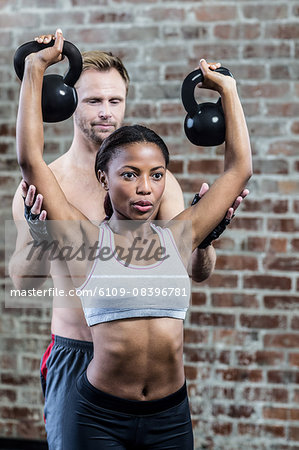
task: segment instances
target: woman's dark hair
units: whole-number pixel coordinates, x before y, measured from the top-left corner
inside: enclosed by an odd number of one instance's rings
[[[109,162],[116,157],[119,153],[126,145],[134,143],[152,143],[156,145],[160,148],[165,160],[166,168],[169,162],[169,154],[168,149],[163,139],[152,130],[140,125],[135,125],[131,126],[124,126],[118,129],[104,140],[96,156],[95,167],[95,172],[98,179],[98,170],[107,171]],[[104,203],[104,207],[107,218],[110,218],[113,213],[113,211],[109,195],[107,192]]]

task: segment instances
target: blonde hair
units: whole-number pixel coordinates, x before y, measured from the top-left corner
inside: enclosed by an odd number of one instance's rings
[[[128,73],[121,60],[121,59],[114,55],[110,52],[106,52],[94,50],[95,51],[88,51],[82,53],[83,62],[83,66],[82,71],[87,71],[85,70],[93,69],[98,70],[103,72],[108,71],[113,68],[117,70],[125,82],[127,91],[129,86],[130,79]]]

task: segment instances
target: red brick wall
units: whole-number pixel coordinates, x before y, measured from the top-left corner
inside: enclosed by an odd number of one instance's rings
[[[186,324],[185,359],[197,449],[299,449],[299,275],[299,199],[298,100],[299,46],[298,3],[294,1],[213,0],[209,1],[107,0],[19,0],[15,2],[1,0],[0,21],[0,112],[1,148],[0,165],[1,176],[0,189],[2,214],[1,231],[3,237],[3,218],[11,219],[11,199],[20,178],[15,156],[15,123],[19,86],[12,67],[12,56],[18,45],[43,32],[53,32],[58,25],[62,28],[67,39],[73,42],[82,50],[97,49],[111,50],[123,58],[132,79],[126,122],[143,122],[157,130],[168,142],[172,158],[171,167],[182,187],[187,205],[203,181],[212,182],[221,168],[222,148],[196,148],[187,141],[182,130],[184,113],[180,100],[180,85],[185,75],[194,68],[201,57],[220,61],[234,73],[245,110],[254,154],[254,175],[249,186],[251,193],[240,209],[229,230],[217,245],[218,260],[214,275],[202,285],[194,284],[193,304]],[[48,342],[50,313],[47,309],[5,310],[2,287],[0,326],[0,436],[43,438],[42,405],[38,371],[39,359]],[[46,126],[46,152],[49,162],[69,147],[72,127],[70,122]],[[1,268],[3,288],[4,264]]]

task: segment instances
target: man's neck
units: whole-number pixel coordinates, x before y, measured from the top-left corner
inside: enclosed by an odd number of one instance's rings
[[[84,169],[89,170],[94,168],[96,154],[100,146],[99,144],[96,144],[81,137],[75,135],[73,141],[69,150],[68,155],[72,162],[72,164],[84,170]]]

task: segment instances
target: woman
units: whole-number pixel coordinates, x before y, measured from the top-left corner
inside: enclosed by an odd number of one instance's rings
[[[251,153],[246,123],[233,79],[214,72],[203,59],[200,64],[205,77],[202,87],[212,88],[221,94],[226,121],[225,171],[215,182],[198,204],[185,210],[164,228],[152,224],[151,220],[158,208],[164,190],[168,151],[163,141],[152,131],[139,126],[121,128],[106,139],[99,150],[96,160],[96,174],[99,181],[109,194],[105,205],[108,218],[99,228],[88,221],[84,215],[68,203],[54,176],[43,160],[43,129],[41,107],[42,78],[46,67],[61,60],[63,34],[57,30],[55,46],[27,56],[21,90],[17,124],[17,145],[18,159],[25,182],[35,185],[44,198],[44,206],[47,211],[52,237],[58,240],[61,247],[70,246],[76,251],[94,247],[93,257],[72,258],[68,261],[69,271],[81,297],[87,321],[91,328],[94,346],[94,358],[73,387],[69,397],[69,409],[65,411],[64,430],[64,449],[180,449],[188,450],[194,448],[183,366],[183,322],[188,304],[189,288],[186,267],[191,253],[220,221],[237,196],[242,191],[251,175]],[[185,244],[189,235],[191,244],[189,250]],[[88,291],[94,293],[89,297],[84,296]]]

